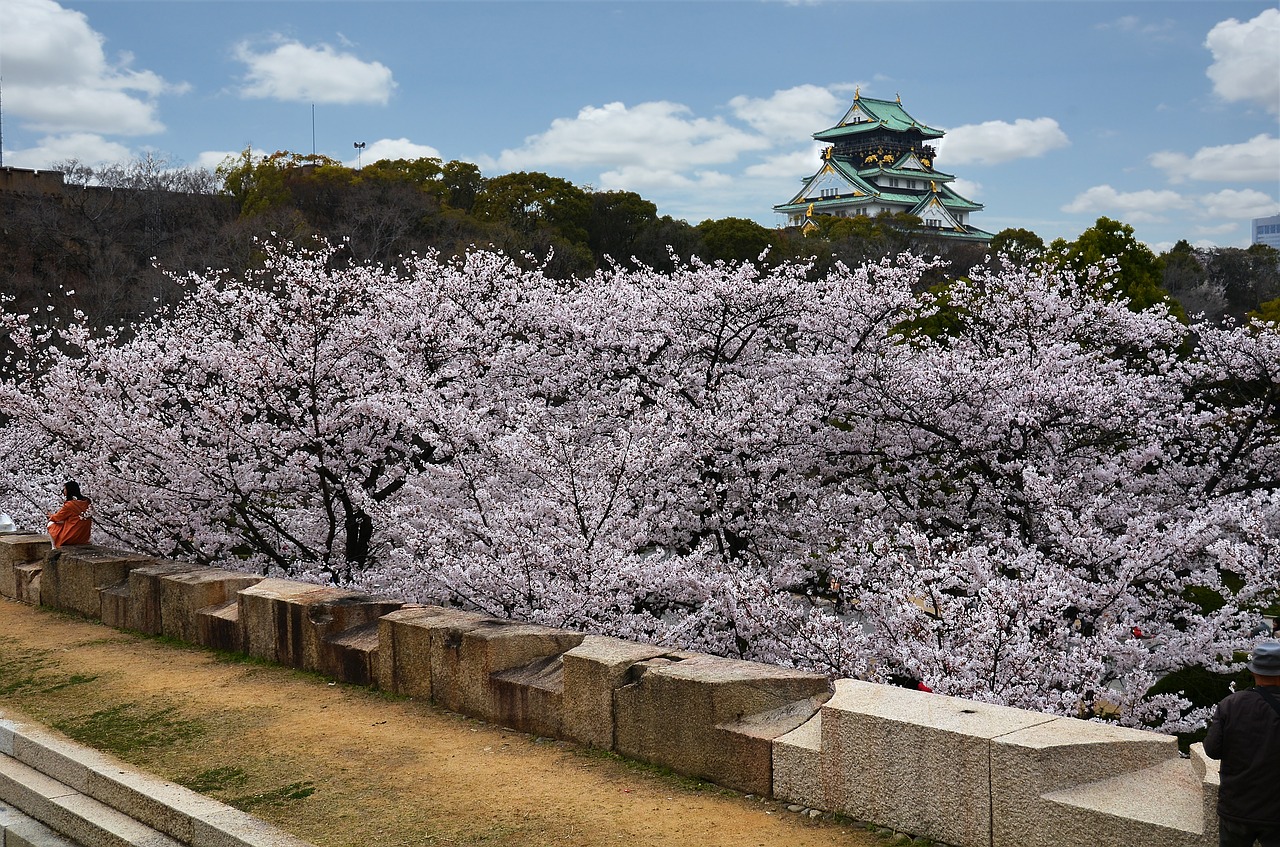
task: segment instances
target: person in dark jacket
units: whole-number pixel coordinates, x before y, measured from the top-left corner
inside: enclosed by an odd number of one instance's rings
[[[1252,847],[1257,841],[1264,847],[1280,847],[1280,639],[1263,639],[1256,644],[1247,666],[1254,676],[1255,688],[1235,692],[1220,702],[1204,742],[1205,753],[1212,758],[1221,760],[1218,805],[1220,847]]]

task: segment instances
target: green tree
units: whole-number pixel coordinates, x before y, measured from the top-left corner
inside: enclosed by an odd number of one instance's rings
[[[1163,268],[1161,260],[1144,244],[1137,240],[1130,225],[1101,216],[1093,226],[1085,230],[1075,241],[1063,245],[1061,241],[1055,241],[1054,246],[1062,246],[1066,253],[1060,260],[1067,266],[1081,272],[1088,266],[1114,258],[1117,263],[1117,274],[1112,280],[1115,292],[1126,297],[1132,310],[1139,311],[1163,303],[1182,320],[1186,320],[1185,311],[1162,286]]]
[[[443,165],[442,178],[446,193],[445,199],[450,207],[468,213],[472,212],[475,201],[484,185],[484,179],[479,168],[472,163],[454,160]]]
[[[1276,298],[1265,302],[1259,305],[1257,309],[1250,312],[1248,316],[1257,320],[1274,322],[1280,324],[1280,298]]]
[[[484,180],[471,211],[475,218],[490,225],[490,236],[494,244],[511,254],[529,253],[539,260],[549,275],[560,278],[591,272],[595,265],[588,243],[589,238],[587,228],[591,213],[591,203],[587,193],[569,181],[537,172],[517,172]]]
[[[774,245],[775,241],[772,231],[751,220],[733,217],[706,220],[697,225],[696,229],[701,237],[702,245],[699,255],[708,260],[757,260],[762,253]]]
[[[1238,319],[1264,302],[1280,294],[1280,253],[1268,245],[1256,244],[1246,249],[1234,248],[1217,248],[1210,253],[1206,272],[1212,284],[1221,289],[1226,302],[1226,313]]]
[[[518,232],[528,235],[549,228],[566,241],[584,245],[588,242],[587,226],[591,211],[591,205],[586,192],[566,180],[538,172],[515,172],[486,180],[475,200],[472,213],[479,219],[508,226]]]
[[[818,274],[826,273],[837,262],[855,265],[918,249],[924,237],[919,231],[922,221],[919,217],[904,213],[891,213],[886,211],[874,216],[856,215],[847,217],[828,215],[817,215],[812,218],[814,227],[806,230],[803,237],[799,237],[795,228],[779,233],[778,244],[782,257],[795,259],[814,257],[814,272]]]
[[[326,156],[279,151],[258,159],[254,158],[250,149],[246,148],[242,153],[228,158],[219,165],[216,172],[223,186],[223,192],[235,200],[242,216],[251,216],[292,204],[291,183],[303,177],[308,170],[323,167],[345,169],[339,162]]]
[[[1162,285],[1188,314],[1205,314],[1208,319],[1215,320],[1225,312],[1226,304],[1223,292],[1212,284],[1206,272],[1205,265],[1207,251],[1198,251],[1185,240],[1180,240],[1160,257],[1162,268]]]
[[[607,256],[619,261],[625,261],[633,254],[636,240],[644,230],[655,225],[658,221],[656,205],[633,192],[612,191],[608,192],[595,192],[590,195],[591,213],[587,227],[589,243],[598,264]]]
[[[1045,252],[1045,244],[1042,238],[1034,232],[1023,228],[1007,228],[995,234],[989,246],[992,255],[1004,255],[1019,263],[1041,255]]]
[[[379,160],[363,167],[359,172],[361,179],[375,179],[391,182],[407,183],[432,193],[442,193],[443,183],[443,165],[440,159],[435,157],[422,157],[415,159]]]

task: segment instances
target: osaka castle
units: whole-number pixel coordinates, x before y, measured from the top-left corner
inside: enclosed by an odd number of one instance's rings
[[[842,217],[875,216],[884,213],[907,213],[922,219],[921,234],[949,239],[980,242],[990,241],[993,235],[969,224],[970,216],[984,206],[960,196],[949,185],[956,177],[936,170],[934,143],[945,135],[944,131],[917,122],[902,106],[900,99],[893,101],[863,98],[856,91],[852,106],[837,125],[813,134],[813,139],[830,144],[823,149],[820,168],[788,202],[773,207],[776,212],[787,214],[787,225],[804,228],[814,226],[813,217],[823,214]]]

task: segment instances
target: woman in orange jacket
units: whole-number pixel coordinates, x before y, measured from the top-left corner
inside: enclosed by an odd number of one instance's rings
[[[49,515],[48,531],[55,549],[67,545],[88,544],[90,540],[91,518],[89,511],[92,502],[81,493],[79,484],[75,481],[66,481],[63,491],[65,502],[57,512]]]

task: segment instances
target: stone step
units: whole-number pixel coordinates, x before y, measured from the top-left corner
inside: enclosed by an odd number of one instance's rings
[[[181,786],[133,769],[111,756],[77,744],[39,726],[16,722],[0,715],[0,800],[79,842],[81,847],[306,847],[311,845],[250,815]]]
[[[7,847],[84,847],[61,835],[15,808],[4,803],[0,803],[0,843]]]
[[[14,806],[43,824],[84,847],[181,847],[181,843],[33,768],[19,762],[11,756],[0,754],[0,801]]]

